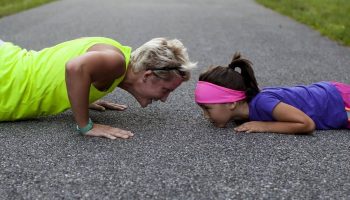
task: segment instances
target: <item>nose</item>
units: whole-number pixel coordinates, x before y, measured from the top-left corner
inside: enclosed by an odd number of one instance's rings
[[[205,119],[210,119],[209,115],[207,111],[203,111],[203,112]]]
[[[163,96],[160,100],[163,102],[167,102],[166,101],[170,93],[167,93],[167,94]]]

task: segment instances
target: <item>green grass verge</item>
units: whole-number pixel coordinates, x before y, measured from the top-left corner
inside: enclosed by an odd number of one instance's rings
[[[319,31],[323,35],[327,36],[332,39],[337,41],[342,44],[350,46],[350,0],[255,0],[259,3],[265,6],[283,14],[291,17],[302,23],[306,24]]]
[[[55,0],[0,0],[0,18],[4,16],[10,15],[20,11],[32,8],[49,2],[53,1]]]

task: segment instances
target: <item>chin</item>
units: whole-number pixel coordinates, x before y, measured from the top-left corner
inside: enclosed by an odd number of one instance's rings
[[[146,103],[140,103],[141,107],[144,108],[148,106],[150,104]]]
[[[218,128],[226,128],[226,124],[222,125],[217,125]]]
[[[213,123],[214,125],[215,126],[219,128],[225,128],[226,127],[226,123],[222,124]]]
[[[144,102],[140,101],[137,99],[136,99],[142,108],[144,108],[148,106],[148,102]]]

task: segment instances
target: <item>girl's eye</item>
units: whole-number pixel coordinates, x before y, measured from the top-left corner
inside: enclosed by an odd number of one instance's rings
[[[167,94],[169,92],[167,90],[163,90],[163,94]]]

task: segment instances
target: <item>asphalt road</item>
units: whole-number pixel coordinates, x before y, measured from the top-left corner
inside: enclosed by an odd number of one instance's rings
[[[0,199],[350,199],[350,130],[317,131],[313,136],[291,136],[272,134],[235,134],[232,123],[228,129],[215,129],[205,120],[193,100],[194,86],[200,72],[210,65],[228,64],[234,51],[241,51],[244,56],[253,61],[260,86],[306,84],[323,80],[336,80],[350,83],[350,49],[333,42],[307,27],[261,6],[250,0],[147,0],[143,1],[131,0],[61,0],[27,11],[0,19],[0,38],[30,49],[37,50],[64,41],[83,36],[101,36],[112,37],[124,44],[135,48],[152,38],[162,36],[181,39],[188,48],[192,60],[199,62],[199,68],[193,73],[193,78],[173,93],[167,103],[158,103],[143,110],[130,95],[119,89],[104,98],[129,105],[125,112],[90,112],[94,121],[133,131],[136,136],[130,140],[110,140],[99,138],[87,138],[76,135],[71,110],[56,116],[19,122],[0,123]]]

